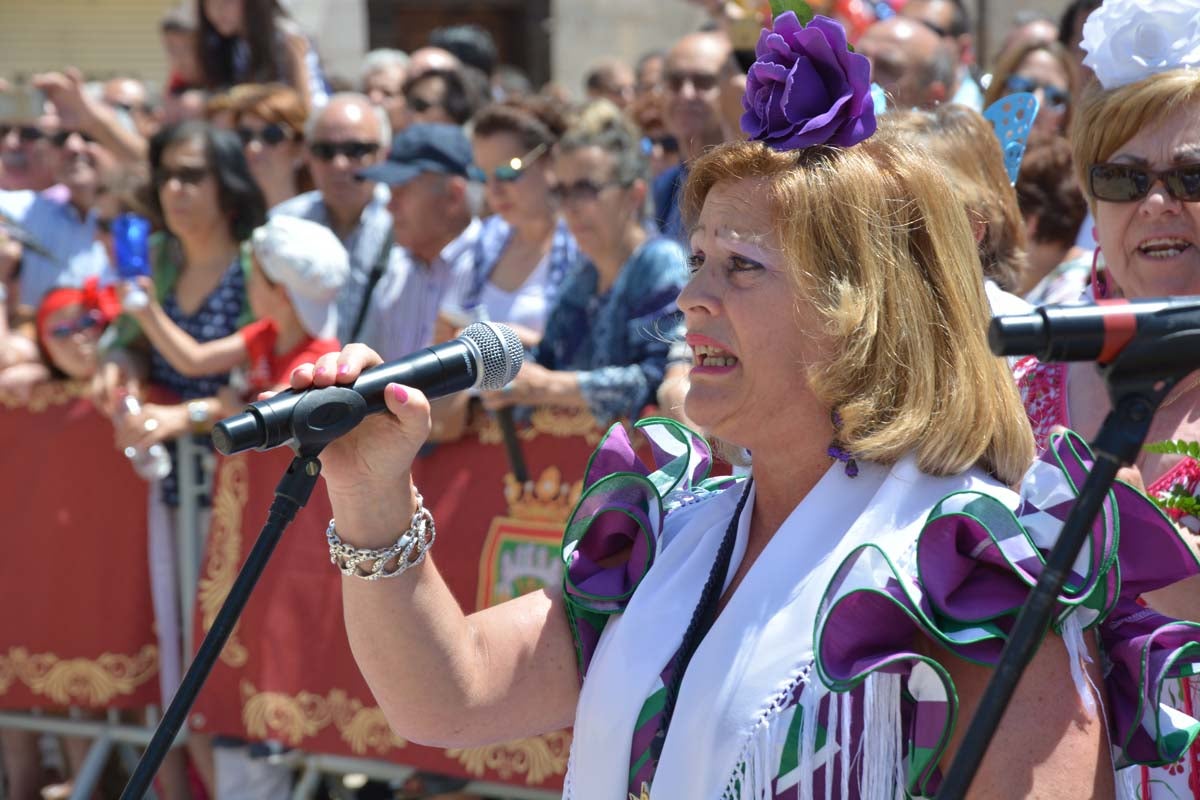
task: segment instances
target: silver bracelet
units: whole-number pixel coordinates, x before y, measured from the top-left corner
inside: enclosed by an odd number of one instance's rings
[[[416,508],[412,516],[409,528],[400,535],[396,542],[387,548],[377,549],[366,549],[356,548],[343,542],[336,532],[335,520],[331,519],[326,532],[331,562],[346,576],[372,580],[394,577],[423,562],[426,552],[435,539],[436,531],[432,515],[423,505],[423,498],[418,494]],[[395,565],[389,570],[387,565],[393,561]]]

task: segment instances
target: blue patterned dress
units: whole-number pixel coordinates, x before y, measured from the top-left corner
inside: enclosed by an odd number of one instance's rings
[[[162,299],[163,310],[172,321],[199,342],[216,340],[236,333],[245,311],[246,295],[244,271],[239,257],[234,259],[216,287],[193,313],[187,314],[180,308],[173,290]],[[193,377],[182,376],[157,350],[152,350],[149,377],[151,384],[168,390],[184,401],[215,396],[220,389],[229,383],[230,373]],[[163,501],[173,508],[179,504],[179,497],[176,467],[161,483]],[[175,442],[167,442],[173,461],[176,457]],[[209,437],[197,437],[196,441],[210,447]]]

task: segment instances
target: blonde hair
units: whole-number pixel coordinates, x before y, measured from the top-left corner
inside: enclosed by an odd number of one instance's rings
[[[765,191],[798,295],[813,305],[834,345],[832,360],[809,368],[807,378],[818,399],[841,415],[840,443],[857,457],[887,464],[913,452],[922,471],[935,475],[956,474],[977,464],[1011,486],[1017,483],[1033,458],[1034,446],[1029,424],[1006,364],[989,352],[985,335],[989,314],[967,218],[933,161],[885,132],[849,149],[819,146],[781,153],[757,142],[728,143],[705,154],[692,167],[683,195],[685,217],[695,221],[709,191],[720,182],[762,178],[768,185]]]
[[[1077,104],[1077,111],[1070,130],[1070,136],[1076,175],[1093,210],[1095,199],[1091,194],[1088,172],[1092,165],[1105,162],[1124,144],[1144,128],[1162,121],[1185,106],[1200,104],[1200,70],[1179,69],[1152,75],[1135,83],[1105,91],[1095,80]]]
[[[977,247],[983,274],[1008,291],[1015,291],[1028,271],[1027,232],[1015,191],[1010,183],[1001,146],[990,123],[979,113],[963,105],[948,104],[931,111],[894,112],[882,118],[880,124],[934,157],[946,175],[950,189],[962,204],[971,218],[985,226]]]

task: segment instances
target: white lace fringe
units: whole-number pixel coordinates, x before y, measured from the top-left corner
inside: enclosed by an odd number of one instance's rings
[[[903,800],[905,788],[901,722],[901,677],[895,674],[873,673],[866,678],[863,708],[864,724],[862,742],[861,797],[883,800],[890,797]]]
[[[784,689],[775,696],[763,712],[758,723],[744,745],[737,761],[739,766],[729,778],[721,796],[723,800],[771,800],[772,786],[787,734],[787,725],[782,713],[797,686],[804,684],[806,688],[801,697],[801,709],[796,712],[805,714],[801,753],[808,752],[807,771],[808,780],[800,784],[801,798],[812,799],[812,753],[815,743],[815,725],[806,724],[816,716],[815,706],[811,711],[807,703],[818,702],[825,691],[823,685],[810,683],[812,664],[807,664],[795,670]],[[812,695],[816,695],[816,701],[812,701]]]
[[[840,729],[838,739],[841,774],[840,793],[839,797],[843,800],[849,800],[850,796],[851,748],[851,725],[853,710],[853,697],[851,692],[847,691],[840,695],[840,703],[842,707],[840,715]]]
[[[837,746],[840,732],[840,697],[837,693],[829,695],[826,746],[829,756],[825,762],[824,779],[824,797],[828,800],[834,797],[833,788],[834,759],[832,749]]]
[[[818,727],[820,702],[824,692],[818,690],[822,688],[809,683],[801,697],[802,728],[799,764],[801,779],[798,789],[800,800],[813,800],[815,769],[814,765],[816,737]]]
[[[1071,675],[1080,699],[1089,715],[1094,717],[1097,711],[1096,703],[1091,682],[1084,665],[1092,663],[1084,638],[1078,610],[1073,610],[1065,618],[1061,627],[1061,634],[1067,649]]]

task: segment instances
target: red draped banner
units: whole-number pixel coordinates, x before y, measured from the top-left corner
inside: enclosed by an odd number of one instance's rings
[[[561,789],[571,736],[564,731],[493,746],[464,749],[434,749],[406,742],[393,735],[353,661],[343,626],[339,572],[330,564],[324,532],[331,514],[327,496],[320,487],[283,538],[200,697],[191,722],[195,729],[250,739],[273,739],[306,751],[387,760],[438,773],[550,790]],[[440,538],[434,548],[439,569],[462,606],[469,611],[560,581],[559,551],[563,525],[578,496],[587,459],[602,434],[590,416],[538,410],[520,436],[531,480],[524,486],[513,480],[497,427],[488,422],[477,423],[461,441],[436,446],[414,466],[414,478],[436,520]],[[238,455],[219,462],[214,490],[213,519],[198,588],[197,632],[207,632],[264,520],[276,485],[292,454],[287,450]]]
[[[111,423],[92,407],[81,384],[54,382],[37,387],[27,401],[0,394],[0,552],[0,585],[5,606],[0,618],[0,709],[16,710],[34,707],[135,708],[158,702],[157,647],[154,635],[147,562],[147,486],[115,448]]]

